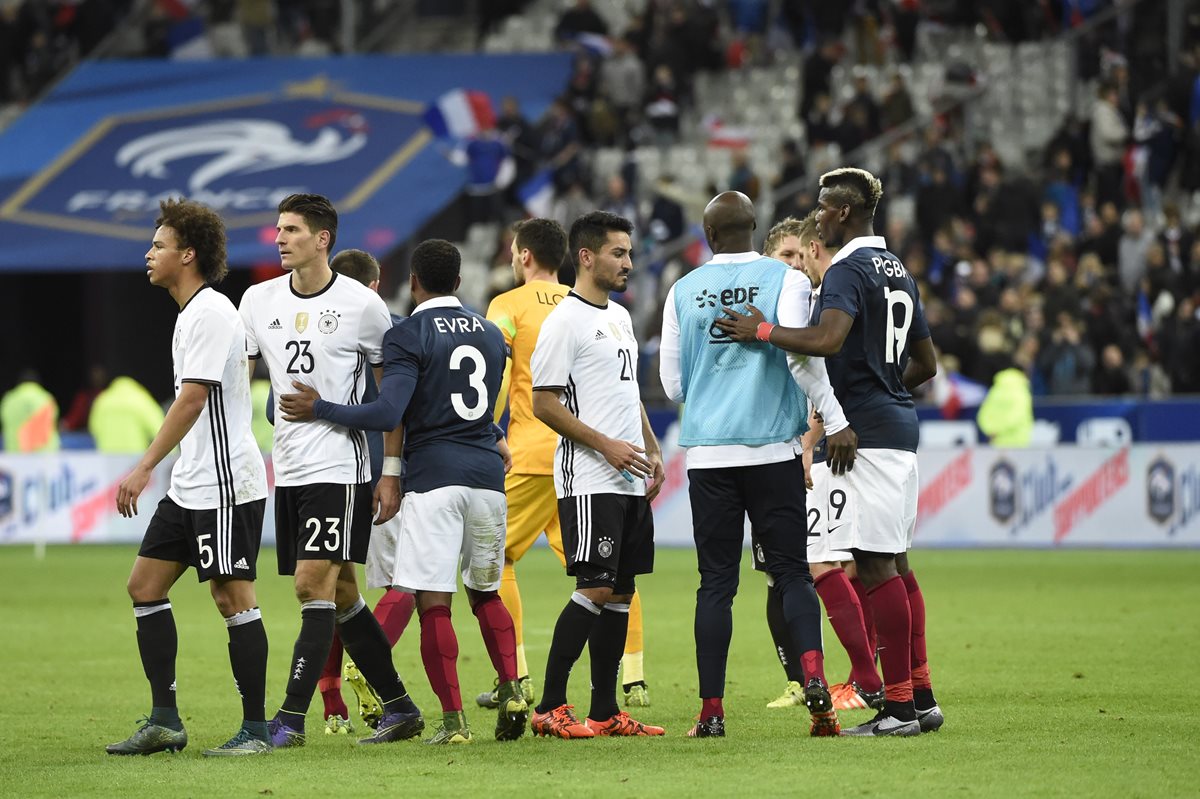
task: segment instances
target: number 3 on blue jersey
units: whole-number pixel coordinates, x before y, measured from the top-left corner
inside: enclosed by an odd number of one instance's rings
[[[890,364],[899,362],[907,341],[908,332],[913,319],[913,301],[908,293],[900,289],[892,290],[886,284],[883,288],[887,310],[886,317],[887,321],[885,335],[885,362]],[[895,311],[896,306],[902,310],[900,323],[897,325]]]
[[[456,392],[451,394],[451,403],[456,413],[465,420],[471,421],[480,418],[487,410],[487,387],[484,381],[486,373],[486,365],[483,355],[476,347],[469,345],[460,345],[452,352],[449,364],[451,371],[463,368],[463,360],[470,360],[470,371],[467,375],[468,386],[476,392],[474,404],[467,406],[464,393]]]

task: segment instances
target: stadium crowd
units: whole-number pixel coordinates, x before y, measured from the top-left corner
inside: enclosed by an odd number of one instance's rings
[[[802,215],[815,205],[815,175],[862,152],[861,145],[885,134],[892,138],[881,176],[885,192],[879,215],[890,245],[918,278],[945,369],[987,386],[996,371],[1014,363],[1028,374],[1035,395],[1149,395],[1200,391],[1200,370],[1191,354],[1200,342],[1200,201],[1200,4],[1191,2],[1178,70],[1165,70],[1162,9],[1150,2],[1132,19],[1097,29],[1079,47],[1078,76],[1094,89],[1094,105],[1064,120],[1046,146],[1022,163],[1007,163],[969,124],[961,106],[946,106],[926,124],[917,123],[914,97],[900,70],[876,70],[882,81],[874,85],[857,64],[901,65],[915,59],[917,25],[980,26],[995,40],[1014,42],[1058,35],[1112,3],[779,3],[779,18],[770,18],[766,2],[649,1],[619,27],[586,0],[563,9],[553,30],[557,43],[577,53],[568,85],[540,119],[528,119],[512,98],[499,101],[497,127],[500,150],[471,165],[471,183],[496,196],[469,219],[498,224],[491,297],[510,287],[508,224],[529,212],[520,188],[542,171],[553,174],[553,197],[545,213],[564,224],[595,207],[634,219],[637,270],[625,297],[651,368],[667,286],[705,259],[695,227],[703,200],[726,188],[774,201],[773,220]],[[795,102],[804,137],[784,142],[770,172],[736,150],[728,174],[711,177],[703,192],[688,190],[668,170],[645,180],[638,153],[697,135],[685,127],[708,109],[695,108],[697,76],[706,71],[732,72],[800,49],[805,54]],[[8,2],[0,6],[0,41],[22,41],[23,48],[3,47],[1,91],[36,93],[37,64],[59,63],[64,52],[87,52],[129,4],[120,0],[57,3]],[[225,0],[192,4],[187,14],[204,17],[214,55],[299,52],[305,41],[336,29],[336,3],[272,0]],[[489,4],[480,21],[480,40],[507,15],[528,12],[526,1]],[[617,147],[626,153],[616,171],[598,166],[597,149]],[[497,187],[498,162],[511,155],[516,177]],[[947,64],[947,80],[972,81],[969,68]],[[150,20],[169,20],[174,3],[157,3]],[[155,36],[146,36],[146,55],[164,55]],[[839,92],[832,76],[839,67],[852,77]]]

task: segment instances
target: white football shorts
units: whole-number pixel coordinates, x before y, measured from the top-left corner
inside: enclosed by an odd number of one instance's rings
[[[838,477],[828,470],[825,482],[827,492],[823,501],[817,496],[817,504],[825,510],[825,521],[828,531],[828,546],[835,550],[857,549],[872,552],[898,554],[906,552],[911,546],[916,520],[919,485],[916,453],[890,449],[859,449],[853,470]]]
[[[467,587],[479,591],[495,591],[499,589],[504,559],[507,505],[505,493],[499,491],[459,486],[447,486],[420,493],[406,493],[401,501],[401,522],[395,550],[394,586],[407,592],[424,591],[455,592],[459,574]]]

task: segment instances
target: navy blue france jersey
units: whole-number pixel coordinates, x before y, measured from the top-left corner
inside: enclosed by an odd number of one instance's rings
[[[903,385],[903,374],[910,357],[910,344],[931,335],[921,307],[916,283],[896,256],[887,250],[882,236],[855,239],[856,248],[830,266],[821,284],[820,311],[837,308],[855,319],[839,354],[825,359],[830,381],[847,417],[858,438],[859,449],[880,448],[916,451],[919,439],[918,422],[911,394]]]
[[[499,328],[479,315],[465,309],[452,296],[426,301],[413,315],[384,334],[384,388],[399,381],[413,389],[402,418],[405,430],[404,455],[408,465],[404,491],[423,492],[450,485],[504,491],[503,462],[496,445],[496,430],[491,417],[498,397],[507,356],[505,339]]]

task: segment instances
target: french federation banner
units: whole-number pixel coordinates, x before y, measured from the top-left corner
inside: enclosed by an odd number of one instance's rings
[[[1200,547],[1200,444],[1190,445],[1136,445],[1119,449],[1096,449],[1065,445],[1049,449],[1005,450],[978,448],[920,451],[921,494],[914,547],[1003,547],[1026,548],[1083,547]],[[109,543],[138,541],[169,483],[170,461],[162,464],[141,496],[138,516],[127,520],[115,512],[117,486],[138,458],[66,451],[57,455],[0,455],[0,543]],[[656,543],[667,546],[689,546],[693,543],[684,451],[671,446],[667,454],[665,487],[654,505]],[[273,514],[267,509],[262,542],[275,542]]]
[[[226,220],[229,263],[238,266],[277,262],[274,241],[275,209],[280,199],[297,191],[328,195],[340,213],[337,245],[381,252],[404,241],[456,197],[466,182],[466,170],[449,162],[426,123],[425,112],[436,99],[455,90],[494,102],[513,95],[529,119],[536,119],[563,88],[571,71],[569,53],[520,55],[356,56],[321,59],[269,59],[163,62],[154,60],[85,62],[0,136],[0,271],[138,269],[162,198],[185,196],[216,208]]]

